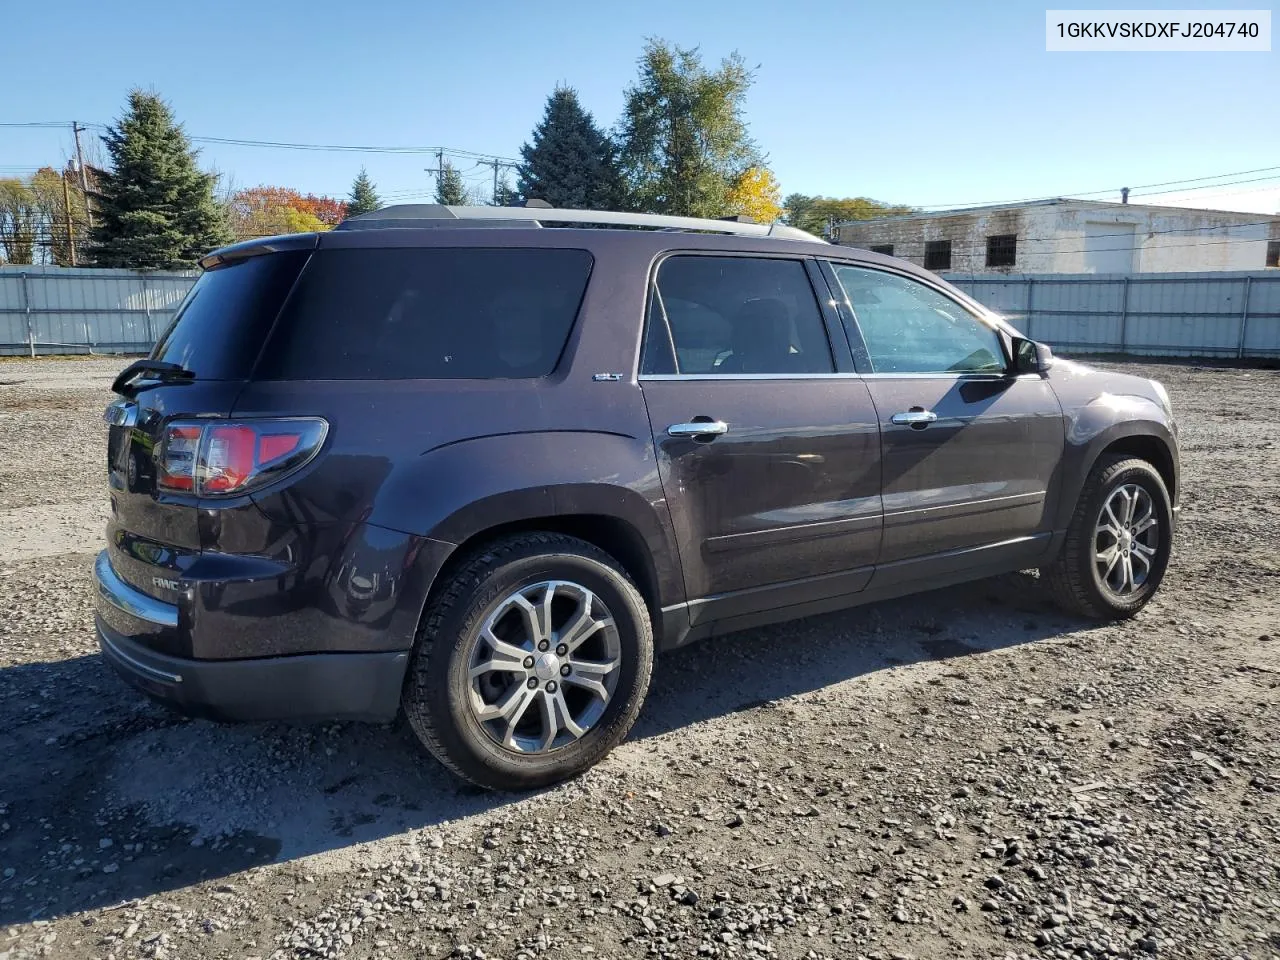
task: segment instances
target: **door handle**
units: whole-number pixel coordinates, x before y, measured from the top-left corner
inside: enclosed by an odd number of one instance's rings
[[[667,429],[667,434],[672,437],[679,438],[689,438],[712,437],[723,435],[728,431],[727,423],[717,420],[706,420],[671,424]]]
[[[918,408],[912,408],[911,410],[894,414],[891,418],[892,423],[898,425],[908,425],[915,427],[922,428],[930,423],[937,421],[938,417],[935,412]]]

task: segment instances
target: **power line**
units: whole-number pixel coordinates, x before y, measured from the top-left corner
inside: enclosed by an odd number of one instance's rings
[[[228,138],[190,135],[191,142],[266,148],[329,152],[352,152],[413,155],[418,154],[438,154],[442,151],[450,156],[485,161],[495,159],[515,163],[513,159],[498,155],[447,147],[383,146],[336,144],[319,144],[256,140],[241,138]]]
[[[1280,220],[1280,214],[1267,219],[1222,225],[1207,225],[1144,231],[1147,237],[1169,234],[1190,233],[1217,230],[1229,230],[1257,226],[1267,226]],[[1039,236],[1030,236],[1016,235],[1018,242],[1061,242],[1079,239],[1074,237],[1062,237],[1057,235]],[[1092,238],[1119,237],[1133,237],[1138,234],[1135,230],[1103,234],[1093,234]],[[894,240],[895,245],[917,245],[931,242],[923,238],[919,239]],[[859,224],[872,224],[893,222],[889,218],[861,221],[846,221],[844,225]],[[953,244],[965,243],[977,246],[985,245],[985,240],[953,240]],[[1230,241],[1245,241],[1257,238],[1225,238]],[[942,240],[948,238],[936,238]]]
[[[1274,192],[1280,190],[1280,183],[1274,182],[1267,186],[1235,190],[1228,190],[1211,192],[1195,199],[1201,199],[1208,197],[1230,196],[1268,192]],[[1180,191],[1171,195],[1175,198],[1185,196]],[[1198,208],[1186,208],[1194,210]]]
[[[246,138],[187,135],[191,142],[264,148],[335,152],[356,152],[394,154],[437,154],[442,151],[449,155],[478,161],[485,166],[494,159],[507,163],[519,163],[516,159],[500,155],[457,148],[430,146],[386,146],[258,140]],[[48,128],[53,129],[70,126],[72,121],[55,122],[12,122],[0,123],[0,127]],[[99,123],[82,123],[81,127],[92,127],[96,129],[107,129],[107,125]]]
[[[518,168],[520,161],[510,157],[455,148],[418,146],[385,146],[260,140],[256,139],[189,135],[191,142],[259,148],[330,152],[355,152],[412,155],[436,155],[440,160],[438,169],[443,166],[444,155],[477,161],[464,174],[483,166],[500,165],[509,169]],[[1277,179],[1280,165],[1261,168],[1137,185],[1130,191],[1146,191],[1131,195],[1150,196],[1166,193],[1182,194],[1204,189]],[[1121,186],[1096,190],[1059,192],[1051,196],[1032,197],[1010,200],[918,205],[919,209],[930,211],[960,207],[1013,205],[1067,197],[1087,197],[1120,192]],[[42,121],[38,122],[2,122],[0,127],[55,129],[76,125],[74,121]],[[1224,180],[1229,177],[1240,177],[1259,173],[1273,173],[1273,176],[1238,180]],[[1156,190],[1161,187],[1175,187],[1197,183],[1203,186],[1172,190]],[[85,123],[80,128],[107,129],[107,125],[99,123]]]
[[[1254,243],[1259,244],[1271,242],[1266,238],[1245,238],[1236,237],[1207,240],[1197,240],[1187,243],[1168,243],[1146,250],[1141,246],[1136,244],[1113,246],[1088,246],[1047,251],[1055,255],[1079,253],[1108,252],[1160,252],[1173,249],[1187,249],[1227,244]],[[985,248],[985,243],[981,241],[964,241],[979,252]],[[1071,237],[1057,238],[1058,242],[1075,241],[1092,238]],[[897,252],[900,244],[894,242],[894,256],[903,256]],[[861,249],[869,248],[853,244],[843,244]],[[912,251],[905,256],[919,256],[918,252]],[[918,240],[900,245],[919,244]],[[954,247],[960,242],[952,241]]]
[[[1178,195],[1203,190],[1212,190],[1219,187],[1235,185],[1245,183],[1254,183],[1266,181],[1275,181],[1280,179],[1280,174],[1269,176],[1227,181],[1219,183],[1207,184],[1197,187],[1175,190],[1147,191],[1130,196],[1159,196],[1171,194]]]
[[[1109,193],[1119,193],[1124,187],[1113,187],[1104,189],[1084,191],[1063,191],[1050,196],[1030,197],[1013,200],[936,204],[924,204],[918,205],[921,209],[930,210],[951,207],[989,206],[1035,202],[1070,197],[1086,197]],[[1274,171],[1280,171],[1280,166],[1267,167],[1147,184],[1130,187],[1130,191],[1149,190],[1158,187],[1200,182],[1228,177],[1241,176]],[[1210,187],[1226,185],[1221,183],[1206,185]]]

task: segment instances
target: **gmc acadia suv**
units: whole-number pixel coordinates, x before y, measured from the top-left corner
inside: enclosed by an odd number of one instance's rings
[[[1168,565],[1179,484],[1176,428],[1161,384],[1066,363],[936,276],[902,261],[836,245],[778,225],[546,209],[396,207],[350,219],[333,232],[248,241],[215,252],[152,354],[121,373],[107,415],[111,524],[95,570],[101,594],[96,625],[105,657],[137,688],[187,711],[226,720],[341,716],[389,720],[402,712],[420,741],[455,773],[489,788],[530,788],[566,778],[597,762],[628,733],[646,694],[654,652],[720,633],[1036,566],[1065,608],[1095,618],[1131,617],[1153,596]]]

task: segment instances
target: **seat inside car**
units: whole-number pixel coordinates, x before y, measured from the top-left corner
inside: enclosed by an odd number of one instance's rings
[[[732,331],[732,353],[720,362],[717,369],[726,373],[779,373],[798,372],[802,366],[799,355],[793,351],[790,315],[784,303],[776,298],[759,298],[745,301],[734,319]]]

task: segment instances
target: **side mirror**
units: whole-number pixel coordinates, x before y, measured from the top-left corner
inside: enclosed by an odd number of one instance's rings
[[[1012,343],[1013,362],[1011,372],[1016,375],[1031,373],[1043,373],[1051,366],[1053,359],[1052,352],[1048,345],[1020,337],[1014,337]]]

